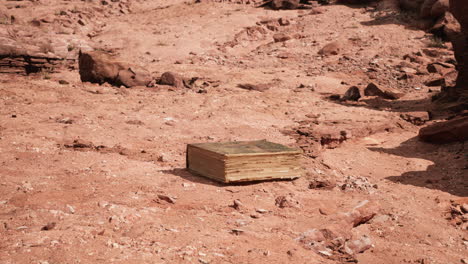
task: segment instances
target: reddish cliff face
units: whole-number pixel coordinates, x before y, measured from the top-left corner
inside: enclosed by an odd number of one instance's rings
[[[458,40],[454,41],[454,46],[456,58],[459,64],[458,68],[459,72],[459,76],[457,80],[457,93],[463,97],[459,99],[468,100],[468,6],[465,0],[450,0],[450,10],[455,17],[459,21],[462,30],[462,34]]]

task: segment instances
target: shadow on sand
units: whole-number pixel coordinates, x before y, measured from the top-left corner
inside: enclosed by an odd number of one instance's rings
[[[463,143],[455,143],[443,145],[437,145],[420,142],[416,136],[404,142],[397,147],[388,149],[382,148],[369,148],[369,150],[410,158],[415,158],[429,160],[433,162],[425,171],[411,171],[399,175],[387,177],[388,180],[398,183],[439,190],[455,195],[463,197],[468,197],[468,152]]]
[[[214,180],[189,172],[186,168],[176,168],[174,169],[161,171],[162,173],[167,174],[178,176],[184,179],[195,183],[214,186],[224,188],[222,187],[245,186],[256,185],[268,182],[280,182],[293,181],[297,179],[274,179],[270,180],[252,181],[244,182],[230,183],[226,183],[218,182]]]

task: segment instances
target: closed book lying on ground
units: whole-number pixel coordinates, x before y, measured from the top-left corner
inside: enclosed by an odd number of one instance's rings
[[[301,150],[292,148],[263,140],[258,141],[235,142],[217,143],[211,143],[189,144],[187,147],[187,168],[190,172],[219,181],[227,183],[232,182],[253,181],[273,179],[291,179],[300,177],[302,172],[300,159],[302,152]]]

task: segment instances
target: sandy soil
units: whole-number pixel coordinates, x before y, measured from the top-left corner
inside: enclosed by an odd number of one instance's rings
[[[405,55],[428,49],[438,51],[438,57],[422,56],[427,62],[454,59],[450,48],[428,48],[431,36],[407,23],[405,17],[384,4],[374,8],[332,5],[310,10],[275,11],[247,5],[227,3],[193,3],[189,1],[125,1],[124,11],[94,1],[35,1],[5,2],[8,11],[24,23],[17,25],[0,25],[4,33],[14,27],[53,39],[76,39],[77,46],[68,52],[71,59],[80,47],[108,50],[125,60],[147,68],[156,77],[167,71],[200,78],[199,87],[189,89],[164,86],[123,88],[81,82],[76,68],[28,75],[0,73],[0,263],[345,263],[342,251],[328,256],[309,248],[299,238],[308,230],[330,229],[356,239],[370,237],[372,248],[352,256],[351,260],[361,263],[459,263],[468,258],[467,224],[453,221],[450,212],[452,204],[468,202],[468,153],[463,143],[432,145],[417,140],[418,126],[401,119],[403,113],[431,110],[430,97],[437,88],[423,86],[430,74],[415,74],[410,78],[399,78]],[[274,181],[234,185],[224,185],[192,175],[185,170],[185,147],[189,143],[264,139],[304,149],[308,154],[303,157],[304,177],[293,181]],[[342,94],[353,84],[364,90],[369,82],[403,93],[404,97],[394,101],[365,96],[358,102],[338,102],[327,99],[332,94]],[[66,17],[72,21],[83,19],[84,23],[69,34],[59,34],[56,25],[32,26],[26,22],[45,16]],[[350,212],[364,201],[375,215],[370,221],[355,227],[346,224]],[[318,144],[316,138],[300,137],[297,131],[305,128],[314,131],[314,136],[335,135],[345,130],[347,136],[344,142],[330,146]],[[321,56],[317,51],[334,40],[341,44],[339,55]],[[240,89],[238,84],[267,84],[271,88],[263,92]],[[295,206],[281,208],[274,204],[279,196],[289,197]],[[309,188],[317,179],[331,181],[331,188]],[[291,36],[289,41],[274,42],[272,36],[279,33]],[[424,72],[426,64],[410,63],[410,67]],[[175,198],[174,204],[160,199],[158,194]],[[241,208],[232,208],[233,200],[241,200]],[[75,139],[85,143],[82,149],[73,144]],[[279,17],[288,20],[288,25],[277,24]],[[434,114],[432,122],[444,117]]]

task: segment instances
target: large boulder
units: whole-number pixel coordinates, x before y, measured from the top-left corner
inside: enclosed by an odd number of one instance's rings
[[[452,41],[457,41],[458,38],[461,37],[461,30],[460,25],[458,22],[450,12],[445,12],[445,14],[441,16],[433,26],[430,31],[432,33],[443,38]]]
[[[418,13],[421,8],[425,1],[426,0],[400,0],[400,7],[405,10],[417,11]]]
[[[448,11],[449,11],[449,0],[438,0],[432,5],[431,10],[431,17],[435,18],[439,17],[443,15]]]
[[[449,9],[449,0],[399,0],[401,9],[408,10],[419,13],[420,17],[422,18],[435,20],[444,15]]]
[[[369,83],[369,85],[365,88],[364,93],[365,96],[375,96],[391,100],[395,100],[399,99],[402,95],[396,92],[385,90],[380,89],[377,85],[373,83]]]
[[[450,0],[450,11],[458,21],[461,27],[461,36],[457,40],[453,42],[455,54],[458,64],[459,75],[457,82],[457,86],[465,88],[462,89],[468,89],[468,5],[466,0]]]
[[[126,87],[141,86],[147,86],[152,80],[150,73],[141,67],[131,66],[118,61],[104,53],[96,51],[92,51],[90,52],[79,52],[79,70],[81,81],[101,84],[106,82],[113,85],[118,86],[122,85]]]
[[[109,56],[101,52],[94,51],[92,52],[79,52],[79,71],[80,77],[82,82],[88,82],[101,84],[107,82],[111,84],[115,84],[120,71],[125,69],[124,65],[114,60]]]
[[[451,105],[444,107],[455,111],[468,110],[468,6],[465,0],[450,0],[450,11],[458,21],[460,26],[460,33],[453,34],[451,38],[457,63],[458,76],[454,87],[445,87],[436,99],[439,102],[443,103],[450,102]],[[452,26],[452,30],[458,28]]]

